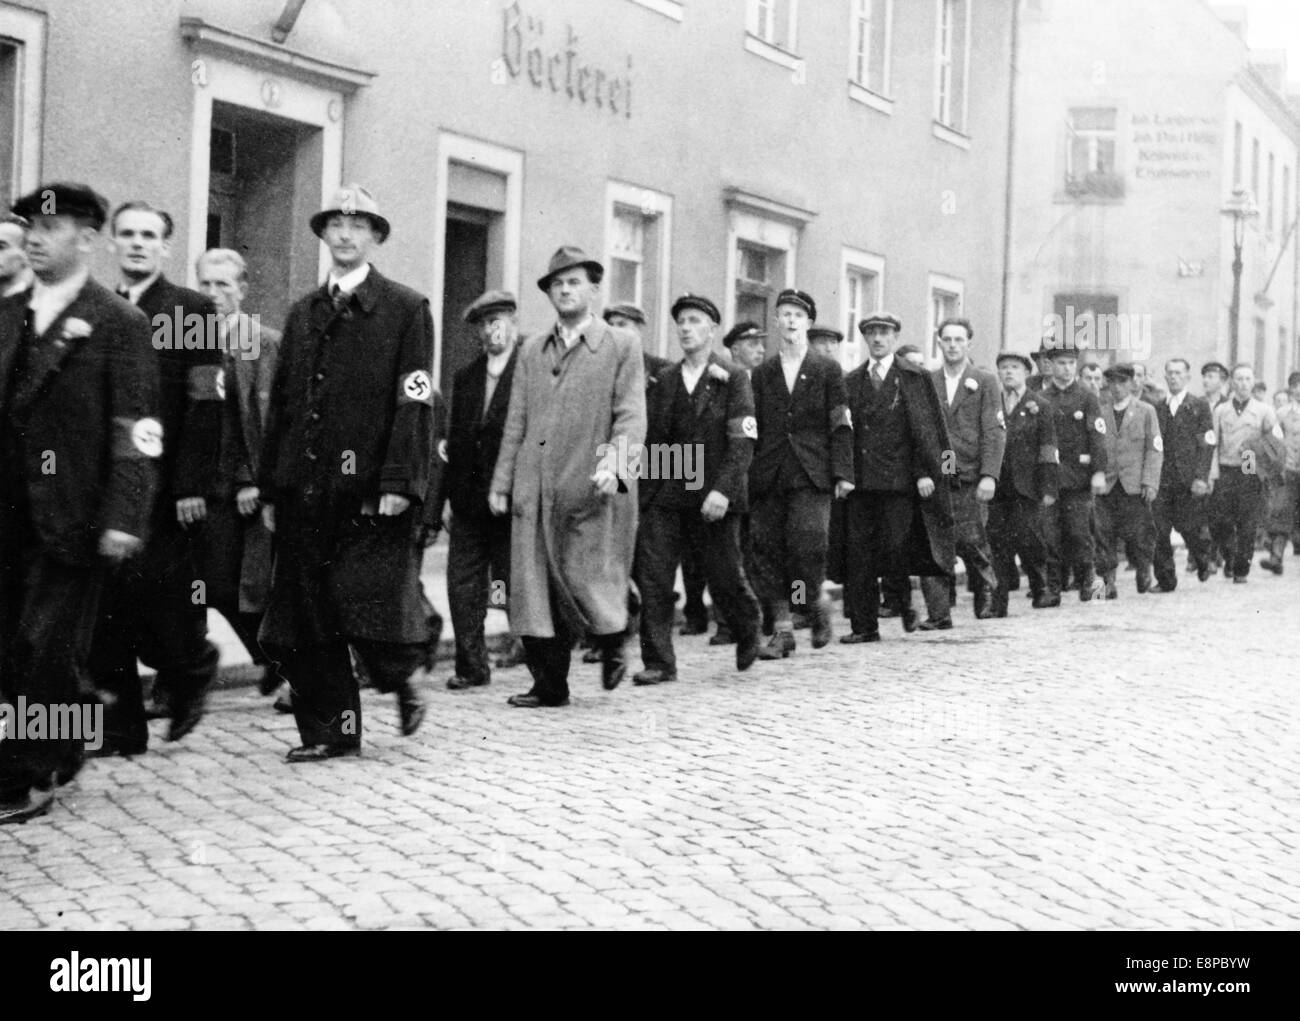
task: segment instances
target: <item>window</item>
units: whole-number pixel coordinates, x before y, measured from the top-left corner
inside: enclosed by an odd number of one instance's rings
[[[1252,143],[1251,191],[1251,197],[1257,201],[1260,194],[1260,144],[1258,139],[1254,139]]]
[[[6,209],[17,196],[37,187],[40,156],[46,15],[5,4],[0,7],[0,196]]]
[[[725,320],[731,324],[748,319],[766,327],[772,323],[776,296],[783,288],[796,286],[796,253],[802,228],[816,215],[812,212],[733,187],[724,190],[728,225]],[[768,351],[775,350],[776,338],[768,337]]]
[[[964,134],[966,130],[968,60],[970,30],[969,17],[970,7],[969,0],[938,0],[938,17],[936,54],[937,58],[936,74],[937,80],[935,119],[940,125]]]
[[[931,273],[929,279],[930,306],[928,311],[929,337],[927,355],[931,360],[941,357],[935,334],[939,323],[947,318],[961,315],[964,295],[964,283],[959,279]]]
[[[843,288],[841,327],[845,335],[845,341],[840,347],[841,364],[849,372],[860,363],[863,356],[858,324],[864,317],[882,309],[884,261],[882,257],[854,249],[845,248],[841,260]]]
[[[1240,121],[1234,121],[1233,175],[1233,182],[1234,188],[1241,185],[1242,179],[1242,163],[1243,129]]]
[[[1269,152],[1267,165],[1266,194],[1266,230],[1270,234],[1274,231],[1274,197],[1275,167],[1275,155]]]
[[[745,50],[802,75],[805,63],[796,56],[798,0],[748,0],[745,45]]]
[[[1116,125],[1116,110],[1112,108],[1073,108],[1068,111],[1065,191],[1072,196],[1112,198],[1122,197],[1124,193],[1124,180],[1117,170]]]
[[[610,182],[607,186],[606,264],[608,270],[605,283],[607,304],[629,303],[640,307],[646,314],[645,350],[658,353],[664,350],[667,333],[668,283],[672,198],[662,193],[619,182]]]
[[[892,12],[892,0],[853,0],[850,30],[850,68],[849,75],[851,82],[879,96],[887,96],[889,92],[889,65]]]

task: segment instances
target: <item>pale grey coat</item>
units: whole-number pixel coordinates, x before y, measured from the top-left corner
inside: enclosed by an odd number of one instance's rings
[[[508,415],[490,491],[511,494],[512,534],[510,613],[512,629],[522,636],[553,637],[551,589],[561,598],[557,610],[578,635],[605,635],[624,631],[627,621],[627,593],[637,525],[637,486],[634,470],[626,471],[644,440],[646,425],[643,360],[639,339],[629,330],[612,328],[597,317],[567,353],[554,330],[525,339],[518,355]],[[610,497],[599,494],[590,478],[602,464],[621,476],[620,490]]]

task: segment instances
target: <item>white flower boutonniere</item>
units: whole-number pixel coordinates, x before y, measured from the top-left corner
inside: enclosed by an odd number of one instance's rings
[[[62,336],[66,340],[87,338],[92,332],[91,324],[80,318],[71,317],[65,320],[63,327]]]
[[[976,391],[978,388],[978,384],[976,380],[968,378],[964,382],[965,388],[969,391]]]
[[[729,379],[729,374],[726,369],[715,363],[709,365],[708,371],[710,376],[714,379],[726,383]]]
[[[1084,415],[1082,410],[1076,410],[1073,414],[1073,418],[1080,421],[1083,419]]]
[[[1026,405],[1028,412],[1033,415],[1037,415],[1039,412],[1039,406],[1034,402],[1028,402]]]

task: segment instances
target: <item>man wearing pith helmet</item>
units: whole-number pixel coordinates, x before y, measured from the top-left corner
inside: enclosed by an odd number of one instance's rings
[[[396,693],[402,734],[413,734],[425,714],[419,685],[424,676],[428,622],[419,581],[423,503],[428,495],[434,408],[432,379],[433,329],[426,297],[383,276],[369,260],[390,234],[390,226],[370,192],[355,184],[343,186],[309,224],[330,250],[331,266],[324,284],[298,300],[290,309],[266,427],[259,491],[277,535],[276,568],[261,640],[291,686],[301,745],[288,753],[289,762],[309,762],[361,752],[361,704],[347,649],[351,645],[379,691]]]

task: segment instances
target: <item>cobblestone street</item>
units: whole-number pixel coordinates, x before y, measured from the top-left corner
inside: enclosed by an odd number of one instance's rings
[[[1300,559],[1290,557],[1282,580],[1255,570],[1247,586],[1182,581],[1175,595],[1138,597],[1125,574],[1119,601],[1036,612],[1016,593],[1010,620],[974,623],[965,595],[950,633],[904,636],[897,620],[884,622],[882,644],[809,650],[806,633],[793,659],[735,674],[731,649],[708,649],[703,638],[682,639],[679,684],[601,692],[596,667],[575,665],[571,709],[533,712],[508,708],[504,697],[528,686],[523,668],[498,673],[491,687],[457,695],[444,690],[448,666],[440,663],[424,730],[402,740],[390,700],[366,693],[366,756],[314,765],[285,765],[295,728],[249,688],[216,692],[205,725],[177,747],[159,739],[146,757],[93,761],[46,818],[0,830],[0,927],[151,928],[609,927],[614,928],[1296,928],[1300,923],[1300,767],[1295,636],[1300,630]]]

